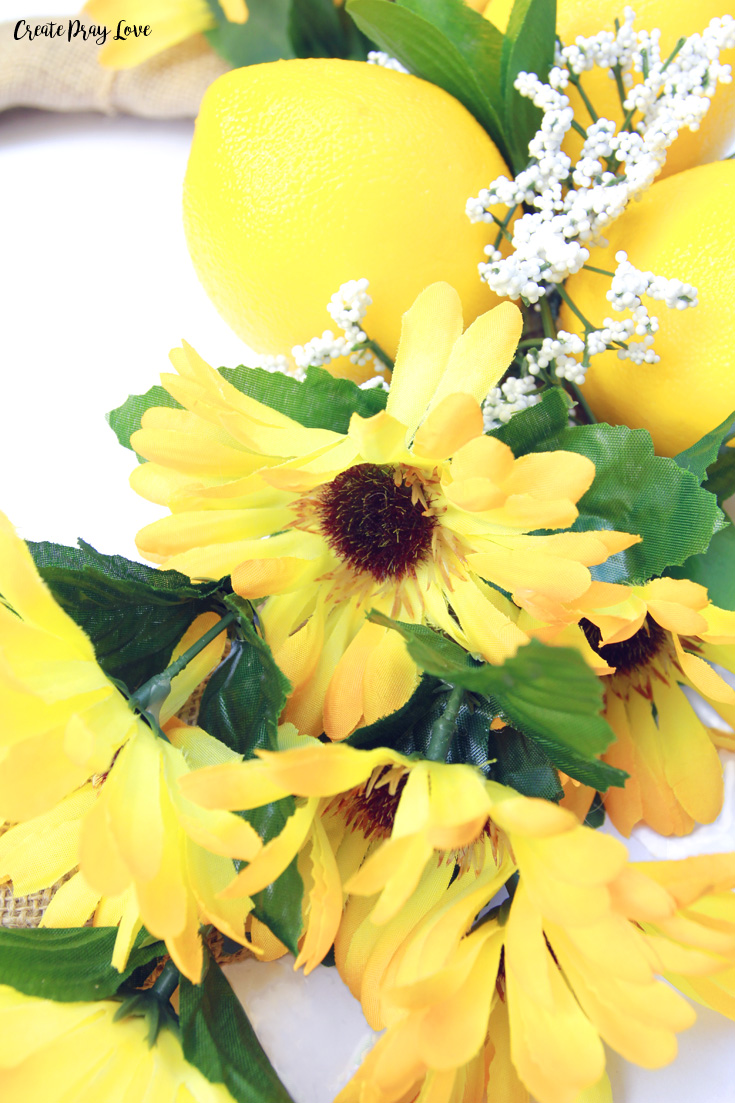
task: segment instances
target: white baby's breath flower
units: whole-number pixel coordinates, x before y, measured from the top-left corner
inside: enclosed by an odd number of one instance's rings
[[[665,162],[667,150],[683,128],[698,129],[717,84],[731,81],[730,66],[719,63],[720,51],[735,46],[735,21],[728,15],[713,20],[703,32],[686,38],[673,57],[661,58],[658,31],[635,31],[633,9],[626,7],[617,32],[605,31],[556,48],[555,63],[545,84],[533,73],[519,72],[514,87],[543,111],[539,130],[529,143],[529,164],[512,179],[501,175],[466,203],[470,220],[498,223],[498,234],[479,265],[480,276],[496,294],[537,304],[587,263],[590,247],[602,242],[605,229],[649,187]],[[526,369],[532,378],[548,370],[558,378],[582,384],[591,357],[613,347],[619,357],[641,364],[658,361],[653,345],[659,319],[649,314],[640,296],[664,302],[669,309],[684,309],[697,303],[696,289],[682,281],[636,270],[621,253],[606,297],[615,311],[629,315],[618,319],[605,318],[598,329],[588,323],[584,336],[571,343],[569,334],[545,338],[539,349],[526,355]],[[586,127],[584,143],[575,165],[561,147],[575,119],[565,88],[594,66],[605,68],[622,84],[627,125],[619,131],[614,121],[601,117]],[[504,224],[495,213],[501,204],[510,211]],[[502,246],[504,237],[510,244],[510,251]]]
[[[404,73],[408,73],[410,71],[404,67],[401,62],[397,59],[382,51],[369,51],[367,57],[368,64],[378,65],[385,68]]]

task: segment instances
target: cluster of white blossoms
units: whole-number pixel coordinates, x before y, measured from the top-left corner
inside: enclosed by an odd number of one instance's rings
[[[536,382],[531,375],[518,377],[509,375],[500,386],[492,389],[485,400],[482,407],[483,413],[484,431],[487,432],[507,423],[514,414],[537,404],[541,399],[536,390]]]
[[[681,40],[669,58],[660,56],[658,32],[634,31],[634,12],[628,6],[617,32],[603,32],[557,49],[556,63],[545,84],[533,74],[519,73],[514,87],[544,112],[540,129],[529,144],[529,165],[513,179],[501,175],[466,204],[469,220],[497,223],[499,232],[479,268],[481,277],[497,295],[535,304],[551,294],[589,261],[589,246],[601,241],[604,230],[651,184],[665,162],[667,150],[682,129],[697,130],[718,84],[731,81],[730,66],[719,63],[720,51],[735,46],[735,21],[729,16],[712,20],[703,32]],[[525,369],[533,377],[545,372],[581,385],[591,356],[610,348],[636,363],[654,363],[658,358],[652,346],[659,321],[648,313],[640,297],[644,294],[677,310],[696,305],[696,290],[680,281],[638,271],[620,253],[607,297],[614,311],[629,313],[622,319],[605,318],[599,328],[586,321],[584,339],[561,331],[545,338],[538,349],[527,353]],[[572,125],[579,127],[565,89],[594,65],[609,70],[620,91],[625,121],[619,130],[615,122],[601,117],[586,127],[583,145],[575,165],[561,147]],[[508,217],[501,222],[490,208],[506,205]],[[508,257],[503,255],[499,247],[504,237],[512,244]],[[527,209],[511,221],[521,206]]]
[[[367,57],[367,63],[379,66],[399,72],[406,73],[410,72],[399,60],[383,51],[369,51]]]
[[[330,330],[325,330],[320,337],[313,337],[303,345],[295,345],[291,351],[297,370],[294,374],[297,379],[304,380],[306,368],[313,366],[320,367],[340,357],[347,356],[356,364],[364,364],[373,359],[377,375],[362,386],[387,386],[384,376],[387,366],[369,349],[370,341],[360,326],[373,299],[366,293],[370,282],[363,278],[345,282],[332,296],[327,310],[343,334],[336,335]]]

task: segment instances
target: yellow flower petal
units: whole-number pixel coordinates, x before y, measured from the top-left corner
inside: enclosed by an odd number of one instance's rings
[[[434,406],[416,432],[411,451],[422,459],[442,460],[451,456],[470,441],[481,436],[483,432],[483,417],[481,407],[475,398],[467,394],[456,392],[447,396]]]
[[[401,336],[396,356],[386,408],[388,414],[407,427],[409,440],[422,419],[446,368],[454,344],[461,336],[463,323],[461,302],[458,293],[447,283],[440,282],[431,285],[422,292],[402,318]]]
[[[317,811],[318,801],[315,797],[307,801],[290,816],[282,832],[266,844],[247,867],[241,870],[229,886],[220,894],[223,899],[234,899],[244,896],[252,896],[272,883],[287,867],[299,851],[310,831]]]
[[[481,403],[511,362],[521,335],[523,323],[522,314],[516,305],[504,302],[477,318],[454,344],[444,373],[435,391],[431,405],[434,409],[446,396],[456,392],[466,392]]]
[[[568,499],[574,503],[590,488],[595,476],[595,465],[586,457],[575,452],[555,451],[553,452],[530,453],[517,459],[503,486],[507,494],[528,494],[537,499],[547,500]]]
[[[308,912],[306,918],[306,932],[294,965],[295,969],[303,965],[305,975],[311,972],[322,960],[334,942],[342,915],[343,907],[342,886],[334,855],[319,817],[313,820],[310,855],[312,887],[308,894]]]

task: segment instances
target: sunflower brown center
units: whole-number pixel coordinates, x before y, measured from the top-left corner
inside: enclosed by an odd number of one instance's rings
[[[601,645],[601,634],[597,626],[584,618],[580,621],[580,626],[583,630],[589,644],[610,666],[615,666],[617,674],[626,674],[645,665],[661,648],[666,638],[666,631],[648,614],[643,625],[631,638],[618,643]]]
[[[435,518],[427,513],[412,487],[404,482],[401,474],[390,467],[367,463],[350,468],[340,474],[321,490],[316,508],[322,532],[333,550],[355,571],[369,573],[378,581],[389,579],[400,580],[430,554]]]
[[[343,814],[346,826],[359,830],[368,838],[381,839],[388,838],[392,832],[395,815],[408,774],[404,774],[395,784],[380,784],[380,777],[372,779],[373,784],[367,784],[359,790],[352,790],[336,799],[336,809]]]

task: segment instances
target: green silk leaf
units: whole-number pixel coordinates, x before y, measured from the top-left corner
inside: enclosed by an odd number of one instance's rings
[[[735,410],[722,423],[705,435],[698,441],[675,457],[675,462],[693,473],[701,483],[704,479],[710,466],[714,464],[723,449],[723,445],[735,435]]]
[[[217,25],[214,29],[204,32],[212,48],[235,68],[261,63],[293,58],[295,54],[289,33],[289,19],[292,0],[247,0],[248,20],[242,24],[227,21],[218,0],[206,0],[217,21]]]
[[[711,601],[717,606],[730,610],[735,610],[735,527],[731,524],[714,535],[707,550],[686,560],[683,565],[670,568],[666,573],[673,578],[686,579],[704,586],[707,590]]]
[[[308,368],[305,381],[301,382],[281,372],[271,372],[255,367],[240,366],[232,369],[220,368],[219,373],[240,392],[292,418],[308,428],[318,428],[346,434],[353,412],[364,418],[370,417],[384,409],[387,401],[387,393],[380,388],[364,391],[351,381],[335,378],[322,368]],[[121,406],[107,414],[107,420],[122,445],[131,449],[130,438],[140,428],[142,416],[147,409],[158,406],[182,408],[161,386],[155,386],[143,395],[131,395]]]
[[[501,73],[503,96],[504,128],[510,147],[510,166],[516,174],[527,166],[529,158],[528,145],[540,126],[542,113],[530,100],[520,95],[514,87],[514,81],[520,72],[534,73],[544,83],[554,62],[555,42],[556,0],[515,0],[502,42]]]
[[[167,952],[164,943],[152,939],[145,930],[138,933],[124,970],[120,972],[110,964],[118,931],[116,927],[84,927],[67,928],[0,928],[0,981],[27,995],[64,1002],[106,999],[114,995],[126,979],[137,969]]]
[[[486,777],[512,787],[525,795],[549,800],[558,801],[563,795],[557,772],[550,759],[539,745],[509,725],[499,731],[492,730],[490,726],[498,711],[488,698],[468,692],[457,713],[455,731],[447,759],[448,763],[469,763],[481,770]],[[407,756],[426,757],[434,724],[442,717],[451,689],[440,679],[424,674],[409,702],[396,712],[354,732],[345,742],[362,750],[388,746]]]
[[[229,982],[217,963],[209,955],[201,983],[195,986],[182,975],[180,990],[179,1022],[181,1042],[185,1058],[211,1082],[224,1084],[236,1103],[294,1103],[272,1066]]]
[[[104,555],[80,540],[78,549],[46,542],[27,544],[41,576],[60,605],[91,638],[99,664],[108,676],[121,681],[132,691],[167,666],[174,648],[195,618],[201,613],[214,609],[223,612],[219,582],[196,584],[177,572],[160,570],[117,556]]]
[[[146,410],[152,407],[163,407],[177,409],[182,409],[181,405],[160,385],[156,385],[144,394],[129,396],[122,405],[112,410],[106,415],[106,419],[121,445],[132,450],[130,442],[132,434],[141,428],[141,419]],[[138,456],[139,462],[144,462],[143,457]]]
[[[291,686],[275,663],[270,649],[254,628],[250,604],[233,594],[225,599],[225,604],[237,614],[237,637],[232,640],[230,651],[208,682],[200,704],[198,723],[204,730],[246,758],[252,758],[257,749],[277,750],[278,721]],[[301,904],[303,893],[303,885],[295,859],[276,881],[254,896],[254,913],[295,955],[302,928]],[[295,806],[293,797],[286,798],[241,814],[258,832],[266,843],[282,831]]]
[[[569,428],[546,440],[535,451],[569,450],[585,455],[595,463],[596,473],[592,486],[578,502],[579,516],[572,527],[573,531],[608,529],[641,535],[642,541],[608,559],[606,563],[591,568],[593,577],[609,582],[639,584],[662,574],[667,567],[682,564],[691,556],[705,551],[713,535],[722,528],[724,521],[715,496],[700,487],[698,477],[672,459],[655,455],[650,434],[645,430],[600,423]]]
[[[488,434],[500,440],[508,446],[516,457],[541,448],[544,443],[552,439],[568,427],[570,400],[562,387],[550,387],[543,392],[539,403],[513,415],[508,423],[493,430]]]
[[[293,0],[289,17],[289,34],[296,57],[333,57],[364,61],[371,44],[359,31],[354,23],[341,6],[335,5],[334,0]]]
[[[735,448],[725,448],[708,470],[706,480],[703,484],[704,489],[715,495],[720,506],[735,495]]]
[[[361,31],[383,50],[400,61],[411,73],[442,88],[464,105],[489,134],[503,157],[507,160],[507,146],[498,112],[489,96],[490,78],[477,73],[473,67],[474,61],[463,54],[460,44],[466,43],[466,35],[461,27],[454,39],[447,36],[444,29],[433,22],[429,14],[434,5],[422,5],[422,14],[389,0],[348,0],[347,10]],[[439,20],[446,27],[447,20]],[[451,0],[456,9],[457,0]]]
[[[460,686],[491,700],[496,706],[496,713],[538,744],[554,765],[576,779],[602,790],[612,785],[623,785],[627,774],[598,760],[600,756],[614,740],[614,734],[601,713],[603,705],[603,685],[578,652],[570,648],[552,647],[533,640],[501,665],[474,662],[458,645],[424,626],[399,622],[373,611],[367,619],[397,630],[404,637],[409,654],[422,670],[454,686]]]
[[[290,864],[276,880],[253,896],[255,917],[266,925],[294,955],[298,956],[298,942],[303,930],[302,901],[304,890],[303,881],[297,867],[297,857]],[[240,814],[258,831],[265,844],[282,832],[288,819],[295,812],[295,799],[290,796],[255,809]]]
[[[224,605],[237,615],[237,636],[231,643],[231,649],[208,683],[200,703],[199,724],[210,734],[238,753],[250,758],[258,748],[276,750],[278,721],[291,686],[276,664],[269,647],[254,628],[252,606],[236,595],[226,595]]]

